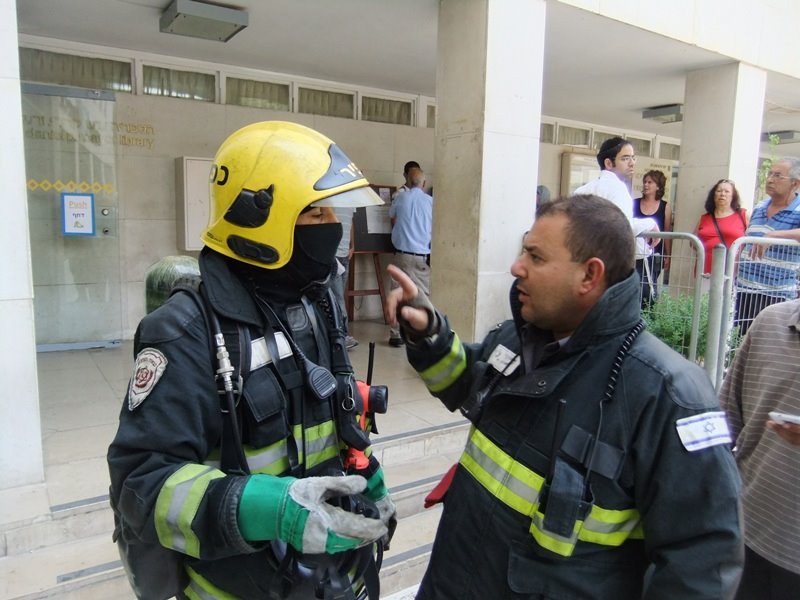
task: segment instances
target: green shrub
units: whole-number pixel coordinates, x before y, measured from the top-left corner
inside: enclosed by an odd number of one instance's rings
[[[694,306],[694,296],[684,294],[674,297],[667,293],[660,293],[655,302],[642,311],[642,316],[649,331],[673,349],[685,356],[689,357],[689,347],[691,336],[692,317]],[[702,361],[706,348],[706,334],[708,326],[708,295],[704,294],[701,298],[701,308],[696,357],[697,362]]]

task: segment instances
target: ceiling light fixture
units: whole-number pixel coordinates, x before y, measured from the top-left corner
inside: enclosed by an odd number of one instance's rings
[[[248,25],[248,14],[242,10],[231,8],[194,0],[173,0],[160,17],[160,31],[162,32],[211,40],[226,42]]]
[[[642,112],[642,118],[656,121],[663,124],[669,123],[673,123],[682,121],[683,116],[682,112],[683,104],[669,104],[645,108]]]
[[[761,142],[771,142],[771,136],[775,136],[777,145],[783,144],[796,143],[800,142],[800,131],[794,130],[783,130],[779,131],[767,132],[762,133]]]

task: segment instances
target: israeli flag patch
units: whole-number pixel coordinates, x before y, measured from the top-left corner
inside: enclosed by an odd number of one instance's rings
[[[730,444],[732,441],[724,411],[712,411],[676,420],[676,429],[682,443],[687,450],[691,452],[722,444]]]

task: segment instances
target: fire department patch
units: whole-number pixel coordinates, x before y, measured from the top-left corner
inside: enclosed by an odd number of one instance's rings
[[[163,353],[158,350],[151,348],[146,348],[137,355],[134,373],[129,385],[128,400],[128,406],[130,411],[134,410],[145,400],[165,371],[168,362]]]

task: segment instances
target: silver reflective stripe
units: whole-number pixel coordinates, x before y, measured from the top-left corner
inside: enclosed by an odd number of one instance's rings
[[[173,492],[169,507],[166,516],[166,521],[171,529],[173,548],[184,553],[188,553],[188,544],[185,533],[181,528],[181,514],[185,508],[187,500],[196,481],[201,478],[215,471],[215,469],[209,468],[198,472],[189,479],[174,486]],[[191,515],[193,519],[194,514]]]
[[[496,463],[470,440],[465,449],[465,453],[468,455],[496,481],[530,504],[535,505],[539,497],[539,490],[532,485],[520,480]]]
[[[311,455],[319,453],[323,451],[328,447],[337,447],[337,441],[336,436],[332,433],[329,434],[315,440],[306,440],[306,446],[307,454]]]
[[[248,466],[252,473],[261,473],[274,470],[268,468],[276,464],[281,472],[288,465],[288,461],[286,449],[286,440],[280,440],[280,441],[267,447],[254,450],[246,449],[246,455]],[[276,474],[271,472],[268,474]]]
[[[250,371],[253,371],[274,361],[269,353],[265,339],[261,337],[251,341],[251,358]],[[275,332],[275,337],[279,355],[281,360],[293,355],[291,347],[286,338],[283,332]]]

